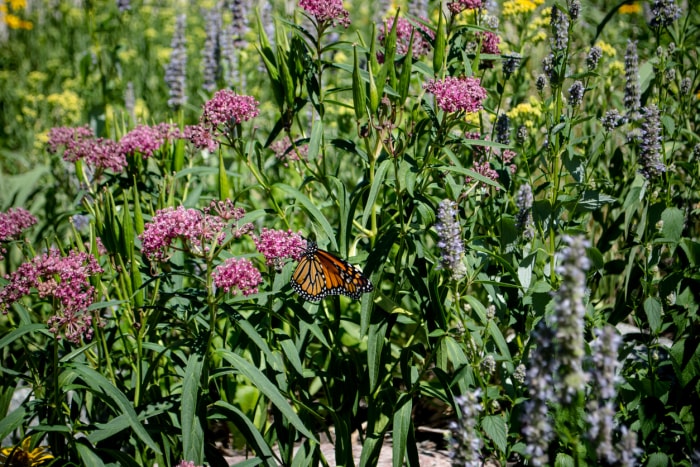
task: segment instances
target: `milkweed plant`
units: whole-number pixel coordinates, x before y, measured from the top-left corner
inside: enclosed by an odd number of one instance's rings
[[[145,465],[176,466],[228,465],[224,453],[244,452],[243,465],[377,465],[382,450],[390,450],[393,466],[417,466],[426,432],[453,465],[698,465],[700,440],[695,420],[700,414],[700,280],[699,5],[685,0],[606,2],[519,0],[224,2],[185,3],[175,8],[161,2],[113,2],[7,3],[0,30],[0,164],[1,458],[14,465]],[[331,255],[293,275],[298,260],[312,261],[316,244]],[[361,284],[358,291],[341,295],[350,284],[325,286],[331,275]]]

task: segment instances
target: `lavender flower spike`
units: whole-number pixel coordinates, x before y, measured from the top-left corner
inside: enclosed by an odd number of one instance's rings
[[[438,247],[442,250],[441,263],[439,267],[451,270],[453,280],[459,280],[466,275],[466,268],[462,260],[464,252],[464,246],[461,237],[461,230],[457,216],[458,212],[456,203],[451,200],[443,200],[439,205],[438,209],[436,229],[438,234]]]

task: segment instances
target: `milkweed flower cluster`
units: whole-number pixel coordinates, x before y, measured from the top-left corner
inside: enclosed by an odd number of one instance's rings
[[[437,101],[438,107],[446,112],[455,112],[462,111],[470,113],[480,110],[483,102],[487,96],[487,92],[480,84],[480,79],[471,77],[465,78],[447,77],[440,80],[431,80],[423,86],[426,91],[434,95]]]
[[[20,208],[11,208],[4,212],[0,212],[0,260],[4,259],[5,250],[1,243],[17,239],[23,231],[37,223],[37,219],[27,210],[24,208],[18,207]]]
[[[463,242],[461,236],[461,228],[457,216],[458,214],[457,205],[454,201],[446,199],[440,202],[438,208],[436,229],[438,234],[438,241],[437,245],[441,251],[441,261],[439,267],[452,271],[452,279],[459,280],[466,275],[466,268],[463,262],[464,248]]]
[[[343,6],[342,0],[300,0],[299,6],[312,16],[313,16],[319,25],[333,24],[334,26],[340,24],[347,28],[350,23],[349,12]]]
[[[301,257],[306,248],[307,243],[303,238],[300,233],[296,233],[290,230],[278,230],[263,228],[260,236],[253,236],[257,250],[265,256],[267,265],[279,265],[282,260],[289,258],[298,261]]]
[[[124,156],[131,156],[139,154],[145,159],[152,157],[154,153],[162,147],[167,142],[184,137],[175,124],[162,123],[154,126],[139,125],[124,135],[119,141],[118,145],[120,153]]]
[[[79,344],[81,337],[88,341],[93,337],[92,318],[87,309],[93,303],[95,288],[89,283],[89,277],[104,272],[93,255],[73,250],[64,258],[58,249],[51,249],[46,252],[19,266],[17,270],[6,277],[8,283],[0,292],[0,311],[6,315],[10,306],[24,296],[29,295],[34,288],[40,298],[53,298],[61,305],[47,323],[50,329],[57,337],[61,335],[74,344]]]
[[[203,107],[203,112],[199,122],[201,126],[215,136],[226,135],[232,135],[236,125],[256,117],[259,113],[258,107],[259,103],[251,96],[239,95],[230,90],[224,89],[216,92],[212,99],[206,102]]]
[[[448,3],[447,6],[451,13],[454,15],[458,14],[465,10],[470,9],[476,9],[482,7],[482,0],[453,0]]]
[[[478,32],[475,34],[477,41],[480,41],[481,45],[480,52],[483,54],[500,54],[500,50],[499,46],[501,38],[496,34],[487,30],[482,32]]]
[[[411,36],[413,33],[412,56],[414,60],[428,54],[432,47],[430,43],[424,37],[423,33],[432,40],[435,36],[434,32],[425,26],[421,25],[419,27],[421,32],[408,20],[404,18],[398,18],[396,26],[396,53],[400,55],[406,55],[410,41]],[[386,19],[379,28],[378,38],[379,42],[383,43],[390,32],[394,24],[394,17]],[[379,59],[383,62],[383,55],[379,55]]]
[[[214,283],[216,287],[234,295],[239,291],[245,296],[258,293],[258,286],[262,281],[262,277],[259,270],[247,258],[228,258],[225,262],[221,264],[214,269],[213,276]]]
[[[176,240],[183,241],[182,248],[195,254],[201,256],[205,255],[214,244],[222,245],[225,239],[227,226],[233,236],[237,238],[249,232],[254,226],[250,223],[239,226],[238,221],[242,219],[246,212],[241,208],[235,208],[231,200],[215,201],[201,211],[196,209],[180,206],[176,208],[170,207],[157,211],[150,222],[146,223],[144,231],[140,236],[143,255],[154,261],[166,261],[169,257],[169,251]]]
[[[62,157],[66,162],[74,162],[82,159],[91,167],[98,169],[108,169],[116,173],[121,172],[127,164],[123,153],[119,150],[119,146],[115,141],[104,138],[96,138],[92,130],[88,126],[74,128],[66,127],[54,127],[49,131],[48,140],[48,149],[50,153],[57,153],[61,147],[63,151]]]
[[[482,411],[480,400],[482,391],[478,389],[472,392],[468,392],[461,396],[455,398],[456,407],[461,413],[457,421],[451,422],[449,426],[450,432],[449,448],[453,466],[478,467],[482,465],[481,456],[481,452],[482,442],[477,433],[476,427],[479,413]]]
[[[183,137],[191,142],[194,147],[211,152],[216,151],[219,147],[219,143],[208,129],[201,125],[186,125],[183,132]]]
[[[174,241],[178,238],[184,242],[183,247],[198,254],[202,254],[208,250],[206,243],[214,241],[219,243],[223,242],[225,235],[223,231],[223,222],[217,221],[211,215],[208,223],[204,214],[196,209],[188,209],[180,206],[175,209],[171,207],[157,211],[151,222],[146,224],[144,231],[140,236],[142,243],[142,253],[152,260],[161,261],[167,260],[169,251]]]

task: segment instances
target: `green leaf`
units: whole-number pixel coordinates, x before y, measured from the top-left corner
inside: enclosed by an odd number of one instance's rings
[[[618,200],[597,190],[586,190],[581,195],[577,203],[577,211],[595,211],[607,204],[613,204]]]
[[[85,366],[79,365],[70,365],[62,377],[70,377],[71,372],[82,379],[91,390],[100,393],[101,397],[113,403],[115,407],[115,413],[126,415],[129,425],[140,440],[156,453],[161,454],[160,449],[140,422],[134,409],[132,404],[120,390],[115,387],[103,376],[94,370]]]
[[[644,467],[665,467],[669,465],[670,461],[668,455],[662,452],[657,452],[650,454]]]
[[[223,151],[219,150],[218,179],[218,195],[220,200],[225,200],[231,196],[231,190],[227,175],[224,161],[223,156]]]
[[[652,333],[656,334],[660,331],[662,323],[662,306],[659,300],[653,297],[648,297],[644,302],[644,310],[646,314],[650,329]]]
[[[481,424],[482,427],[487,436],[492,440],[502,453],[506,453],[507,445],[507,435],[506,422],[502,416],[498,415],[488,415],[483,418]]]
[[[683,232],[685,221],[684,211],[675,207],[669,207],[664,210],[661,216],[661,220],[663,221],[661,232],[665,239],[671,240],[675,243],[679,243]]]
[[[76,442],[75,445],[78,452],[79,457],[82,461],[82,465],[100,467],[105,465],[100,457],[95,453],[91,447],[81,442]]]
[[[239,355],[232,352],[226,349],[217,349],[215,353],[219,355],[226,360],[251,381],[256,388],[267,397],[270,401],[299,432],[310,439],[319,442],[314,434],[307,428],[283,395],[279,391],[275,385],[256,367]]]
[[[363,214],[361,225],[366,226],[368,219],[377,200],[378,194],[384,183],[387,172],[392,165],[392,161],[388,159],[381,162],[375,173],[375,175],[368,197]]]
[[[410,395],[403,395],[399,402],[400,406],[395,412],[393,417],[392,456],[392,463],[393,467],[402,467],[407,447],[407,442],[411,425],[412,400]]]
[[[225,415],[228,420],[232,422],[245,438],[247,442],[253,450],[263,461],[268,460],[267,465],[278,465],[274,461],[274,454],[262,435],[252,421],[240,410],[231,404],[221,400],[214,402],[214,410],[220,412]]]
[[[47,325],[45,324],[26,324],[11,331],[5,335],[0,339],[0,349],[2,349],[24,335],[32,332],[45,330],[48,336],[49,335]]]
[[[273,188],[277,188],[281,190],[298,201],[317,222],[322,228],[327,238],[331,241],[332,249],[337,250],[337,245],[333,228],[325,217],[311,201],[308,197],[296,189],[284,183],[280,183],[273,185]]]
[[[13,432],[24,423],[24,418],[26,414],[26,410],[24,406],[20,406],[11,412],[4,415],[0,420],[0,439],[3,439]]]
[[[202,464],[204,455],[204,433],[198,415],[198,402],[200,399],[200,389],[204,357],[194,351],[189,357],[185,371],[182,390],[181,423],[182,428],[183,458],[192,461],[196,464]]]
[[[518,266],[517,274],[518,280],[524,292],[528,290],[532,282],[532,278],[535,262],[537,255],[536,253],[532,253],[526,257],[521,260]]]
[[[557,453],[555,460],[554,467],[575,467],[574,458],[570,455],[565,453]]]
[[[369,327],[367,347],[368,370],[369,376],[369,391],[373,393],[379,381],[380,373],[382,366],[382,354],[385,341],[385,335],[388,323],[384,320],[379,323],[372,323]]]

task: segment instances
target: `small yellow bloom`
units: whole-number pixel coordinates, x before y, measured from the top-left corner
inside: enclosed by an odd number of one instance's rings
[[[480,123],[479,112],[469,112],[471,113],[466,113],[464,117],[464,121],[469,124],[476,126],[479,126]]]
[[[531,97],[529,102],[524,102],[517,105],[507,113],[507,116],[513,120],[522,122],[527,127],[532,129],[535,125],[535,121],[539,120],[542,114],[539,108],[535,106],[537,100]]]
[[[4,16],[4,20],[7,25],[10,29],[22,29],[31,30],[33,26],[32,22],[25,21],[13,14],[7,14]]]
[[[540,5],[545,1],[543,0],[508,0],[503,3],[503,8],[502,12],[505,17],[518,15],[519,14],[529,13],[533,11]]]
[[[59,94],[55,93],[47,96],[47,103],[50,104],[52,117],[59,121],[63,121],[65,125],[73,125],[79,123],[82,113],[83,101],[74,91],[67,90]]]
[[[618,11],[621,14],[634,14],[641,13],[642,9],[641,5],[637,2],[634,2],[629,4],[625,4],[620,7]]]
[[[0,451],[0,465],[11,467],[29,467],[38,466],[54,458],[50,452],[48,447],[44,446],[40,446],[30,451],[31,442],[31,438],[26,438],[20,446],[3,448]]]
[[[611,45],[603,41],[599,41],[595,43],[601,50],[604,54],[610,57],[615,57],[617,54],[616,49]]]
[[[9,3],[11,9],[16,11],[25,9],[26,5],[26,0],[10,0]]]

